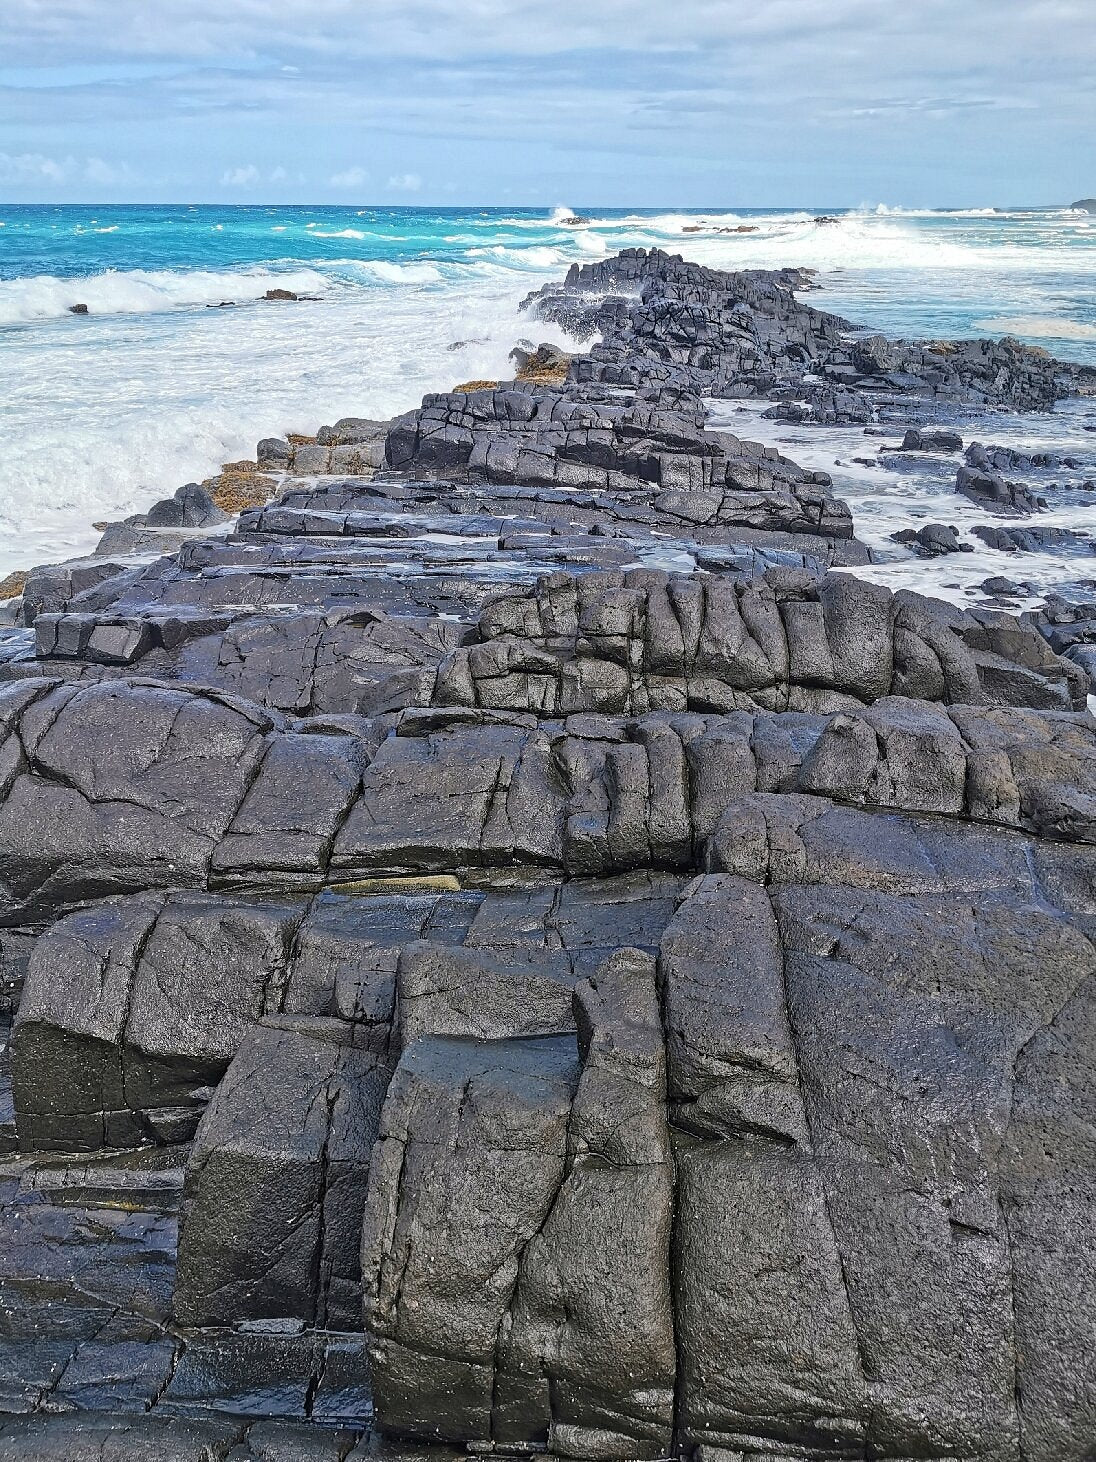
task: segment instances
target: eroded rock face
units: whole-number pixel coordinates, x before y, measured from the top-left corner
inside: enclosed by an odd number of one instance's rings
[[[911,407],[939,402],[1002,405],[1021,410],[1048,409],[1087,375],[1015,340],[915,342],[891,341],[880,335],[856,334],[847,320],[808,307],[793,292],[810,286],[803,270],[720,272],[654,250],[637,249],[594,264],[573,265],[563,285],[549,285],[526,302],[535,314],[588,337],[600,331],[603,341],[572,366],[572,379],[626,385],[651,384],[718,397],[766,397],[809,408],[805,419],[827,424],[872,421],[880,414],[908,423]]]
[[[22,615],[36,648],[0,667],[0,1412],[0,1458],[365,1459],[540,1451],[590,1462],[662,1457],[1088,1462],[1096,1435],[1096,952],[1096,724],[1085,710],[1090,608],[1050,602],[1037,616],[957,609],[837,573],[867,559],[829,485],[776,455],[707,428],[700,392],[735,390],[799,409],[809,366],[822,416],[951,399],[1044,404],[1064,380],[1055,362],[1007,343],[943,349],[862,337],[797,301],[798,273],[719,275],[657,255],[625,254],[542,294],[534,308],[604,342],[568,365],[569,380],[438,395],[393,424],[348,417],[306,441],[260,443],[258,464],[285,477],[275,500],[149,564],[74,564],[30,575]],[[946,433],[912,427],[909,450],[957,451]],[[963,471],[1007,469],[988,452]]]

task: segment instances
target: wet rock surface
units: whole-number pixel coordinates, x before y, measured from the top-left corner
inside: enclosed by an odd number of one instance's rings
[[[630,254],[573,273],[528,308],[602,343],[498,388],[440,394],[391,424],[349,417],[305,439],[260,442],[257,467],[278,477],[275,496],[218,528],[190,488],[150,515],[187,540],[155,560],[105,556],[30,574],[0,681],[0,1459],[366,1459],[540,1452],[593,1462],[642,1458],[1085,1462],[1096,1439],[1096,923],[1096,724],[1085,709],[1096,644],[1096,607],[1051,600],[1037,615],[963,609],[854,577],[868,556],[824,476],[708,424],[706,394],[755,394],[791,411],[806,384],[823,413],[900,412],[959,396],[1024,407],[1070,386],[1068,369],[1012,343],[915,346],[865,336],[797,301],[800,273],[718,275],[661,255]],[[955,453],[962,440],[911,426],[906,452]],[[989,448],[960,471],[1024,471]],[[920,546],[951,551],[948,529],[929,524]]]

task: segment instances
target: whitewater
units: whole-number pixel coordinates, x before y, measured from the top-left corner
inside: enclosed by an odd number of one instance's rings
[[[633,247],[660,247],[718,268],[799,266],[818,270],[812,303],[891,334],[917,337],[1014,335],[1067,359],[1096,363],[1096,216],[1049,209],[906,211],[900,209],[655,211],[236,207],[20,207],[0,205],[0,573],[91,551],[99,535],[92,524],[142,510],[185,481],[208,477],[225,462],[251,456],[257,438],[314,429],[343,415],[384,418],[416,405],[424,392],[513,374],[507,356],[516,342],[567,339],[519,313],[522,298],[569,267]],[[918,486],[905,481],[887,496],[857,473],[834,480],[853,505],[858,532],[909,577],[941,574],[887,548],[896,502],[916,513]],[[830,439],[802,440],[784,429],[779,444],[796,459],[849,456],[853,446]],[[1083,420],[1068,413],[1041,429],[1086,442]],[[272,303],[263,297],[272,289],[292,290],[299,301]],[[751,435],[762,437],[774,427],[750,414]],[[986,573],[982,556],[963,569]]]

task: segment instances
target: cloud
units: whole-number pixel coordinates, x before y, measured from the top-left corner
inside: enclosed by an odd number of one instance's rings
[[[342,189],[352,189],[359,188],[369,180],[369,173],[362,166],[354,166],[343,171],[333,174],[329,180],[331,187]]]
[[[81,160],[69,154],[59,159],[37,152],[14,154],[0,151],[0,183],[22,186],[32,186],[36,184],[63,186],[71,182],[84,182],[108,186],[114,186],[134,181],[135,174],[128,164],[111,164],[100,157],[89,157]]]
[[[376,190],[443,201],[447,186],[476,201],[539,199],[683,203],[691,190],[696,202],[840,202],[890,190],[952,193],[953,177],[972,195],[1002,185],[1013,199],[1066,198],[1086,189],[1075,139],[1092,131],[1096,38],[1092,0],[927,0],[904,6],[857,0],[678,0],[670,11],[656,0],[556,0],[548,7],[515,0],[161,0],[2,0],[4,39],[0,73],[0,180],[27,191],[78,187],[82,163],[68,168],[67,151],[131,156],[141,177],[172,179],[177,194],[277,186],[308,201],[366,186],[367,170],[344,157],[366,143]]]
[[[23,153],[15,155],[0,151],[0,183],[21,185],[34,183],[63,184],[72,174],[77,165],[72,157],[59,161],[39,153]]]
[[[259,168],[253,164],[227,169],[221,177],[221,186],[239,188],[250,188],[256,186],[262,179],[262,174]]]
[[[44,62],[140,59],[254,60],[266,56],[282,66],[302,66],[318,55],[354,60],[409,57],[451,61],[500,55],[541,56],[598,51],[689,52],[698,57],[731,47],[783,43],[831,46],[837,53],[860,40],[863,55],[875,64],[887,63],[878,40],[892,36],[900,46],[896,57],[933,58],[938,68],[1011,53],[1017,65],[1049,55],[1068,55],[1077,44],[1091,59],[1093,45],[1091,0],[943,0],[919,0],[916,6],[882,6],[875,0],[747,0],[676,0],[670,17],[660,0],[558,0],[551,6],[531,6],[527,0],[299,0],[252,0],[229,6],[219,0],[119,0],[4,0],[5,65],[41,66]]]
[[[90,157],[85,163],[82,174],[84,181],[112,187],[127,185],[136,181],[136,176],[132,168],[126,163],[117,164],[108,162],[99,157]]]

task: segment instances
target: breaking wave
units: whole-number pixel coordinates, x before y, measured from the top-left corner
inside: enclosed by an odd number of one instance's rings
[[[62,277],[42,275],[0,281],[0,327],[28,323],[67,316],[75,305],[85,305],[90,316],[159,313],[231,301],[238,302],[260,300],[270,289],[281,288],[304,294],[322,292],[329,282],[316,270],[302,269],[287,272],[259,269],[242,271],[107,271],[92,276]]]

